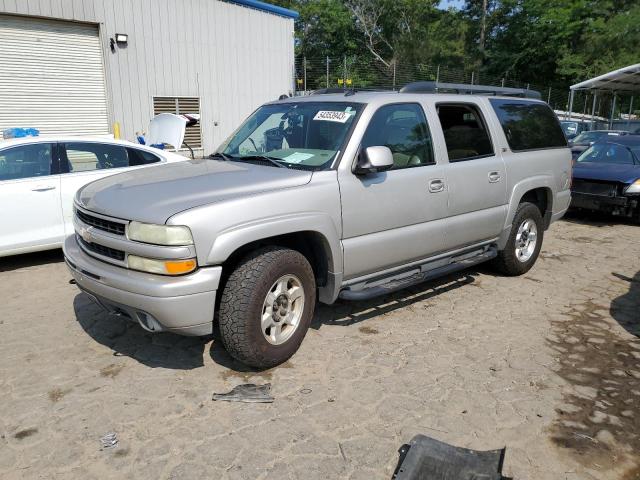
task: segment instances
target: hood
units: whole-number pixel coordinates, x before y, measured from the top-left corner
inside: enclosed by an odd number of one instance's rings
[[[80,205],[91,211],[118,218],[141,221],[150,223],[163,224],[174,214],[192,208],[241,196],[304,185],[310,181],[312,172],[235,162],[228,162],[208,159],[180,162],[135,170],[103,178],[88,184],[77,192],[76,200]]]
[[[589,162],[576,162],[573,167],[573,177],[581,179],[599,180],[624,183],[629,184],[640,178],[640,165],[622,164],[613,164]]]

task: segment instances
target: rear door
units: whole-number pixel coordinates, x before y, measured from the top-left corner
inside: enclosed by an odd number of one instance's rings
[[[25,252],[59,244],[64,237],[64,232],[60,204],[60,179],[56,151],[56,144],[51,142],[32,143],[10,147],[0,150],[0,223],[2,230],[0,237],[0,255]]]
[[[133,168],[163,162],[161,157],[145,150],[120,144],[110,143],[74,141],[74,142],[61,142],[60,159],[62,168],[61,183],[61,197],[65,234],[69,235],[73,233],[73,199],[78,189],[92,181]]]
[[[462,247],[497,237],[501,232],[507,209],[507,197],[505,165],[502,156],[494,147],[496,143],[493,139],[480,103],[472,100],[437,102],[435,106],[441,126],[449,162],[445,169],[445,175],[448,188],[448,216],[446,232],[447,246],[452,249]]]

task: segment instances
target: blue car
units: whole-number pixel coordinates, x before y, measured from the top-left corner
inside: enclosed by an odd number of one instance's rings
[[[640,135],[627,135],[596,142],[580,155],[574,164],[573,173],[571,208],[601,211],[616,215],[627,217],[640,221]]]

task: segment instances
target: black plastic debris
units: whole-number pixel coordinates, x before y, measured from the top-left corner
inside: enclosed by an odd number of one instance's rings
[[[392,479],[397,480],[510,480],[501,475],[505,453],[505,449],[486,451],[482,452],[453,446],[428,437],[423,435],[417,435],[407,444],[403,445],[399,450],[400,458]]]
[[[274,397],[270,395],[271,385],[272,384],[268,383],[263,385],[248,384],[244,384],[236,386],[229,393],[214,393],[212,400],[217,401],[243,402],[248,403],[271,403],[274,401]]]

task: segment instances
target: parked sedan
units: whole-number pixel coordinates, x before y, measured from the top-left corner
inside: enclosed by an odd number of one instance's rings
[[[128,142],[101,138],[71,137],[30,137],[0,141],[0,224],[2,228],[0,235],[0,257],[10,255],[60,247],[66,235],[73,234],[72,216],[73,197],[78,189],[91,181],[126,170],[187,159],[179,155]]]
[[[573,139],[568,142],[571,149],[573,159],[576,159],[593,144],[598,141],[613,137],[617,138],[618,137],[629,134],[629,132],[621,130],[594,130],[583,132]]]
[[[573,171],[572,194],[571,207],[592,210],[596,210],[640,220],[640,135],[630,135],[595,143],[586,150],[576,161]]]

